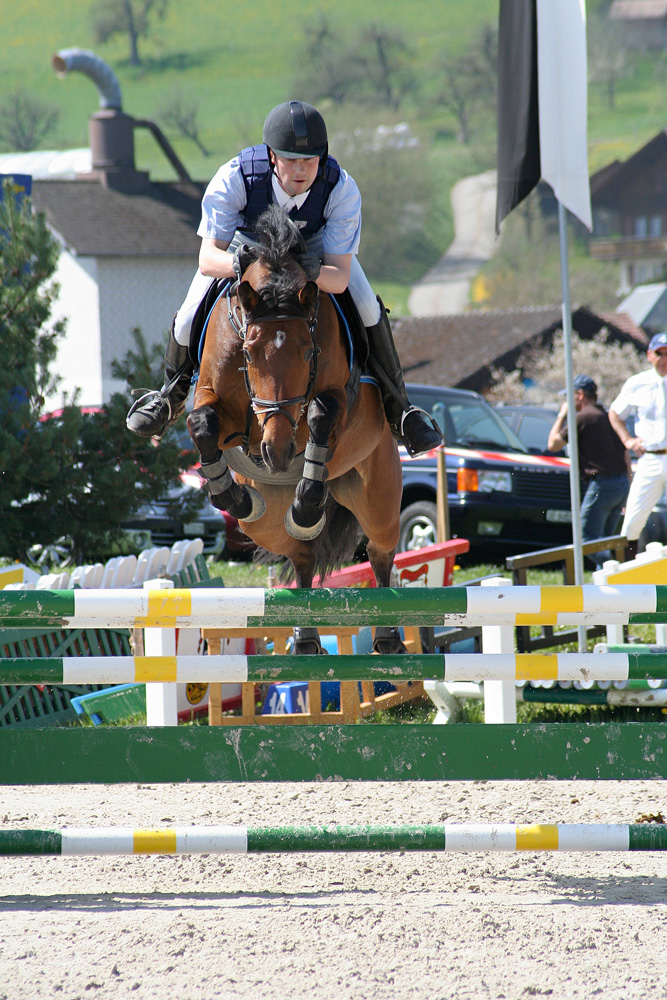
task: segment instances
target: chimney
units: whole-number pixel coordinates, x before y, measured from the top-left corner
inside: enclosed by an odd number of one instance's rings
[[[89,117],[89,140],[92,160],[93,176],[97,177],[105,187],[129,193],[136,193],[147,188],[149,181],[149,173],[135,170],[134,141],[135,120],[122,111],[121,91],[117,77],[108,65],[91,51],[72,48],[58,51],[52,58],[52,66],[58,76],[62,77],[73,71],[83,72],[97,85],[100,99],[100,110]]]

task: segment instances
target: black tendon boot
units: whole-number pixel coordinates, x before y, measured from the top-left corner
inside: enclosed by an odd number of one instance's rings
[[[431,450],[442,443],[442,435],[430,416],[422,409],[412,406],[407,396],[401,366],[395,346],[387,312],[382,301],[378,296],[381,312],[380,320],[376,325],[366,328],[369,342],[369,352],[368,367],[380,384],[380,390],[385,414],[393,435],[403,444],[412,456],[421,454]]]
[[[187,397],[189,393],[194,366],[190,358],[188,347],[180,345],[175,339],[172,326],[165,355],[165,381],[161,390],[151,390],[143,394],[133,405],[129,411],[126,421],[127,427],[139,436],[161,438],[169,427],[180,417],[184,410]]]

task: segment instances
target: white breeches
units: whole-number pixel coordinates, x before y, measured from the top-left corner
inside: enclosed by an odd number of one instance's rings
[[[638,460],[635,473],[632,480],[626,504],[626,509],[621,532],[631,541],[637,540],[645,525],[651,510],[662,496],[667,486],[667,455],[646,454]]]

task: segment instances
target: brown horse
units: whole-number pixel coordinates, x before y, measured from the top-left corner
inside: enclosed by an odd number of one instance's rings
[[[368,555],[379,587],[389,586],[399,527],[402,475],[397,449],[385,417],[377,386],[359,380],[359,370],[351,367],[347,334],[332,299],[305,276],[294,255],[299,248],[299,233],[281,209],[272,206],[257,222],[253,259],[236,288],[220,298],[210,314],[189,430],[201,458],[201,466],[213,506],[232,514],[258,546],[291,560],[297,587],[311,588],[315,572],[325,573],[350,560],[362,529],[367,538]],[[405,651],[396,628],[377,628],[374,647],[380,652]],[[316,629],[295,629],[295,652],[321,651]]]

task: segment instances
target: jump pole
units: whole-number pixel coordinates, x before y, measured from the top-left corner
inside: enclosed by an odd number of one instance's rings
[[[431,824],[425,825],[340,826],[334,825],[291,827],[199,826],[156,829],[66,827],[58,830],[0,830],[0,856],[24,856],[47,855],[72,856],[250,854],[308,852],[400,852],[413,851],[446,852],[550,852],[667,851],[667,825],[647,824],[612,825],[594,824],[523,825],[519,824]]]
[[[237,589],[149,590],[0,591],[0,627],[25,628],[49,626],[61,628],[171,628],[357,625],[485,625],[658,624],[667,621],[667,585],[586,585],[577,587],[566,586],[402,588],[325,588],[309,590],[246,588]]]
[[[202,683],[270,683],[297,680],[365,680],[397,682],[428,679],[449,682],[516,681],[613,682],[667,679],[667,652],[634,651],[628,646],[628,651],[608,654],[584,653],[531,654],[513,653],[467,653],[384,655],[362,654],[325,657],[313,655],[254,655],[234,654],[203,656],[197,655],[4,658],[0,663],[0,684],[41,684]]]

